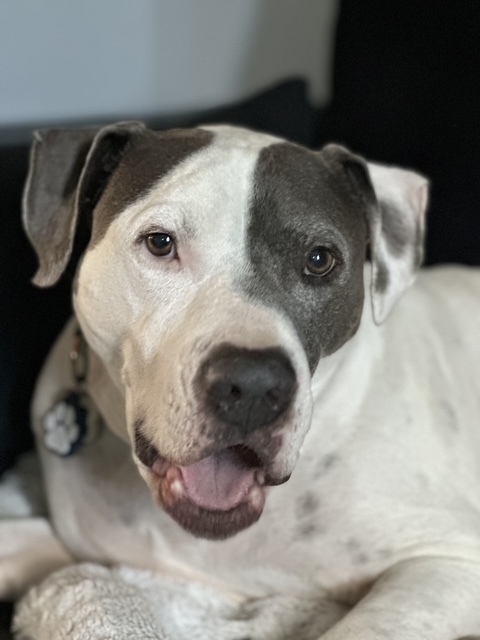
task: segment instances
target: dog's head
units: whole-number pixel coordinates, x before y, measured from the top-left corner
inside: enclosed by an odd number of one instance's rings
[[[36,133],[24,202],[24,224],[41,264],[34,281],[41,286],[54,285],[70,260],[76,236],[86,235],[86,247],[78,264],[73,303],[84,334],[125,396],[128,432],[138,468],[160,505],[188,531],[209,538],[227,537],[255,522],[263,510],[266,486],[285,482],[292,472],[311,419],[310,379],[320,359],[337,351],[357,332],[364,300],[363,268],[368,246],[371,258],[373,315],[379,324],[412,280],[422,258],[426,181],[412,172],[371,165],[336,144],[317,152],[262,134],[226,126],[154,132],[137,123],[124,123],[93,130],[53,130]]]

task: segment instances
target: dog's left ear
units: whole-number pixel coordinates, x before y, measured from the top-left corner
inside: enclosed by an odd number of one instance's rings
[[[131,135],[146,130],[141,122],[125,122],[99,128],[69,129],[50,129],[35,132],[30,159],[30,167],[23,198],[23,225],[38,258],[39,268],[33,280],[34,284],[45,287],[55,284],[65,269],[71,256],[79,221],[87,219],[98,202],[108,181],[119,162]]]
[[[426,178],[412,171],[369,163],[342,146],[332,144],[325,147],[324,151],[330,158],[340,162],[348,176],[352,193],[366,213],[367,219],[372,269],[371,286],[371,294],[374,320],[376,324],[382,324],[398,300],[414,280],[423,260],[425,228],[425,216],[428,200],[428,182]]]
[[[372,269],[371,291],[374,319],[377,325],[383,322],[405,290],[412,284],[423,261],[425,234],[425,217],[428,201],[429,185],[427,179],[413,171],[368,163],[368,169],[376,197],[377,207],[371,211],[369,223]]]

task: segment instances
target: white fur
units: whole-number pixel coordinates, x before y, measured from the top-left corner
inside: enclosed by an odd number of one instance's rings
[[[60,459],[39,446],[53,529],[76,562],[98,563],[65,568],[29,593],[19,607],[16,624],[20,634],[40,640],[71,638],[131,638],[280,640],[296,637],[306,640],[453,640],[480,631],[480,340],[480,273],[474,269],[449,267],[425,270],[381,327],[374,323],[369,292],[370,272],[365,270],[366,301],[359,330],[337,353],[323,359],[310,382],[305,357],[289,320],[273,311],[239,299],[232,285],[232,274],[245,268],[245,214],[256,154],[270,140],[254,133],[220,175],[217,168],[208,180],[198,179],[198,167],[222,155],[222,141],[193,157],[115,220],[102,241],[83,258],[74,309],[95,352],[90,361],[89,390],[109,426],[96,442],[69,459]],[[192,425],[183,406],[194,401],[189,387],[202,351],[202,343],[226,338],[253,347],[282,345],[293,359],[302,393],[294,411],[299,426],[296,436],[287,431],[277,468],[295,471],[287,484],[269,489],[264,513],[258,523],[222,543],[195,539],[154,505],[131,454],[129,427],[138,398],[150,409],[176,398],[180,415],[174,432],[167,421],[149,434],[165,449],[187,459]],[[70,322],[50,354],[37,389],[33,408],[34,430],[40,436],[40,421],[71,377],[67,355],[74,326]],[[186,235],[180,265],[157,265],[136,241],[139,232],[152,223]],[[221,188],[235,170],[246,178],[233,202]],[[24,590],[38,579],[34,574],[22,576]],[[5,566],[5,552],[0,549],[0,579]]]

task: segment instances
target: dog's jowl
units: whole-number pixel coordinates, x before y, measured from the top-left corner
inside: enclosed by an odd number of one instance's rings
[[[128,122],[97,129],[40,131],[35,136],[24,200],[24,226],[40,262],[35,284],[49,287],[74,262],[73,304],[75,315],[53,348],[39,381],[33,405],[33,419],[49,508],[49,521],[33,518],[20,541],[18,523],[9,525],[10,565],[0,556],[0,595],[27,593],[18,605],[15,625],[20,638],[124,638],[301,640],[453,640],[480,632],[480,274],[474,269],[447,267],[421,271],[428,182],[413,171],[371,164],[337,144],[313,151],[267,135],[224,125],[154,133],[139,123]],[[90,607],[87,636],[81,613],[64,607],[77,599]],[[39,545],[40,536],[49,545],[46,556]]]

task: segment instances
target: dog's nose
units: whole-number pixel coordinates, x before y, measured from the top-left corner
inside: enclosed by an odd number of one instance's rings
[[[204,368],[203,379],[210,409],[216,417],[224,422],[238,427],[245,435],[261,427],[271,424],[289,408],[296,389],[296,376],[289,359],[280,349],[248,350],[231,347],[224,347],[209,360]]]

